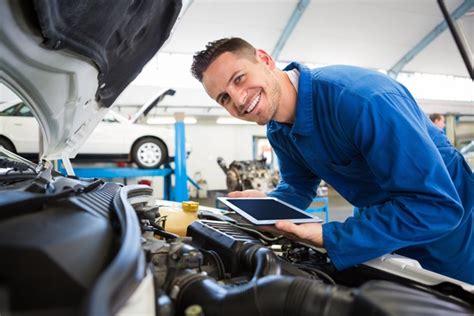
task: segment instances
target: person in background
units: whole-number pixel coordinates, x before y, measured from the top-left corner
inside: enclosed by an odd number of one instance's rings
[[[430,119],[433,123],[435,125],[442,130],[444,130],[445,126],[445,117],[442,115],[438,113],[434,113],[429,116]]]
[[[270,55],[239,38],[225,38],[208,43],[205,49],[194,55],[191,72],[202,84],[208,95],[235,117],[267,126],[267,136],[279,160],[281,180],[274,190],[268,193],[252,190],[229,193],[231,197],[272,196],[303,209],[308,207],[315,195],[319,182],[323,179],[353,205],[362,210],[358,218],[350,217],[344,222],[294,224],[288,221],[278,221],[275,226],[278,232],[294,239],[325,248],[333,264],[340,270],[394,252],[416,259],[424,268],[474,284],[474,229],[473,216],[474,194],[474,178],[462,155],[450,144],[444,133],[434,126],[421,110],[408,90],[398,82],[381,73],[351,66],[340,65],[311,69],[295,61],[280,71]]]

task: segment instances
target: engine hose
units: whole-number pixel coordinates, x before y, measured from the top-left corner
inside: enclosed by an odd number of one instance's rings
[[[254,273],[251,281],[255,281],[259,278],[264,276],[273,275],[281,275],[281,266],[278,258],[272,250],[259,244],[247,243],[239,250],[238,257],[243,265],[250,269],[254,271]]]
[[[187,306],[195,304],[201,305],[204,309],[204,315],[240,315],[244,314],[253,315],[348,315],[352,301],[351,290],[342,287],[322,285],[321,283],[305,278],[281,276],[281,266],[277,256],[269,249],[259,244],[247,243],[239,250],[238,257],[240,262],[249,269],[254,270],[253,276],[249,283],[236,287],[227,287],[219,284],[214,280],[204,276],[198,277],[191,274],[180,278],[179,286],[180,290],[177,299],[177,306],[182,309],[181,314]]]
[[[249,315],[267,315],[271,316],[286,315],[304,316],[309,315],[337,315],[342,316],[350,314],[351,306],[353,301],[352,290],[342,287],[326,285],[305,278],[284,276],[267,276],[237,287],[227,287],[219,284],[214,280],[203,276],[202,278],[190,278],[180,284],[180,290],[176,299],[177,312],[180,316],[188,306],[196,304],[202,306],[205,316],[222,315],[232,316]]]

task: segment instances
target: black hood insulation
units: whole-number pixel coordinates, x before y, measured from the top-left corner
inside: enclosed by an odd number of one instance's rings
[[[141,71],[143,67],[157,52],[169,36],[173,26],[176,21],[182,6],[181,0],[91,0],[71,1],[49,0],[33,0],[34,6],[44,40],[43,45],[47,48],[54,50],[67,49],[75,53],[90,59],[96,64],[99,70],[98,80],[99,84],[95,99],[104,107],[110,107],[118,96]]]

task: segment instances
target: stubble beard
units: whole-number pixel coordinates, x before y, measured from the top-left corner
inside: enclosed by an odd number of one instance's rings
[[[259,125],[264,125],[268,124],[269,121],[273,120],[279,107],[279,105],[281,97],[281,87],[280,87],[276,78],[272,77],[272,83],[270,92],[271,98],[269,101],[269,106],[267,112],[264,116],[261,121],[259,121],[255,122]]]

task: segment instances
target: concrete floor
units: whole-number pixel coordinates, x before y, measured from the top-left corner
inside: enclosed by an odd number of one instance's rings
[[[347,217],[352,216],[352,206],[341,196],[333,189],[329,188],[328,192],[329,212],[329,221],[338,221],[343,222]],[[198,201],[202,205],[212,207],[216,207],[216,202],[215,193],[210,193],[208,198],[204,199],[192,199]],[[325,221],[325,213],[313,213]],[[319,207],[323,205],[320,203],[314,203],[309,207]],[[222,193],[221,196],[225,196]]]

